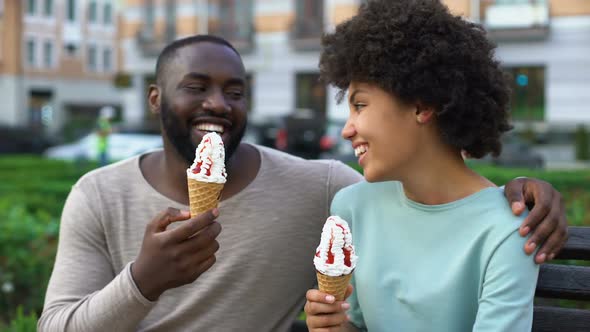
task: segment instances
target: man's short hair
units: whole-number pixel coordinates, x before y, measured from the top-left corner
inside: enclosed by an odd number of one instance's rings
[[[226,46],[233,50],[237,55],[241,57],[238,51],[226,40],[220,37],[212,35],[196,35],[176,40],[165,47],[158,57],[156,65],[156,81],[159,85],[165,74],[165,69],[171,60],[175,57],[178,50],[186,46],[203,42],[208,42]]]

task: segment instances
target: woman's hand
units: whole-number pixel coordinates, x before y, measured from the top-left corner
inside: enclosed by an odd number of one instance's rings
[[[306,322],[310,332],[347,331],[348,330],[348,319],[346,313],[350,306],[349,304],[344,301],[336,301],[334,296],[320,291],[316,289],[310,289],[306,295],[307,301],[304,308],[306,315]],[[348,285],[345,297],[345,300],[352,292],[352,285]]]

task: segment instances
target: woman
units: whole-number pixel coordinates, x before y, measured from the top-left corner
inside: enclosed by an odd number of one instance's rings
[[[509,92],[500,64],[493,57],[494,46],[488,41],[482,28],[450,14],[445,6],[434,0],[373,0],[361,8],[358,15],[337,27],[335,32],[324,37],[320,68],[323,79],[340,89],[340,100],[347,91],[350,113],[342,135],[352,143],[367,182],[354,185],[339,192],[332,203],[332,214],[338,215],[351,223],[353,238],[359,258],[352,282],[355,290],[347,302],[334,302],[333,298],[316,290],[308,291],[306,304],[307,322],[311,331],[365,330],[378,331],[523,331],[531,329],[534,291],[539,267],[521,250],[526,240],[517,233],[523,217],[515,217],[506,205],[502,190],[464,164],[462,152],[478,159],[489,153],[500,154],[500,136],[511,128],[508,122]]]

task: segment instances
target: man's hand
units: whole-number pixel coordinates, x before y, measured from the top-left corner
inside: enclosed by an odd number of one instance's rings
[[[140,253],[131,268],[133,278],[142,294],[151,301],[157,300],[162,293],[168,289],[175,288],[192,282],[211,267],[216,261],[215,252],[220,248],[216,238],[221,230],[221,225],[214,220],[218,215],[218,210],[214,209],[190,219],[190,212],[169,208],[157,216],[147,225]],[[172,222],[187,220],[183,225],[171,230],[166,229]]]
[[[545,262],[554,258],[567,241],[568,235],[568,228],[565,212],[565,208],[561,194],[553,188],[551,184],[541,180],[526,178],[519,178],[513,180],[506,184],[505,189],[505,194],[510,204],[515,215],[519,215],[524,211],[527,206],[532,208],[529,214],[524,220],[519,230],[520,236],[525,236],[531,232],[533,232],[525,245],[525,252],[530,255],[542,244],[535,257],[536,263],[540,264]]]
[[[303,310],[306,312],[306,322],[310,332],[331,331],[351,331],[352,325],[348,324],[348,319],[346,313],[350,306],[349,304],[343,301],[335,301],[334,296],[318,291],[320,290],[312,289],[307,291],[306,295],[307,301]],[[352,292],[352,285],[348,285],[345,300]]]

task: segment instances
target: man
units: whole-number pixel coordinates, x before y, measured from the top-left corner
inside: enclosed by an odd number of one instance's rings
[[[73,188],[64,207],[55,267],[48,287],[44,310],[38,325],[40,331],[126,331],[131,330],[176,331],[215,330],[287,331],[304,304],[306,290],[316,283],[312,257],[333,196],[340,189],[361,179],[360,175],[341,163],[333,161],[308,161],[266,148],[240,143],[247,123],[245,70],[238,52],[223,39],[210,36],[195,36],[173,42],[161,52],[156,69],[157,85],[150,86],[148,98],[151,110],[160,116],[164,145],[163,149],[98,169],[82,177]],[[565,241],[567,227],[559,194],[548,184],[538,180],[518,179],[508,184],[506,189],[517,213],[523,212],[525,202],[536,202],[535,207],[521,229],[535,230],[530,241],[544,244],[537,258],[539,262],[558,251]],[[225,143],[228,175],[219,208],[197,216],[189,216],[186,171],[193,160],[195,148],[207,131],[219,131]],[[524,249],[531,253],[533,246]]]

